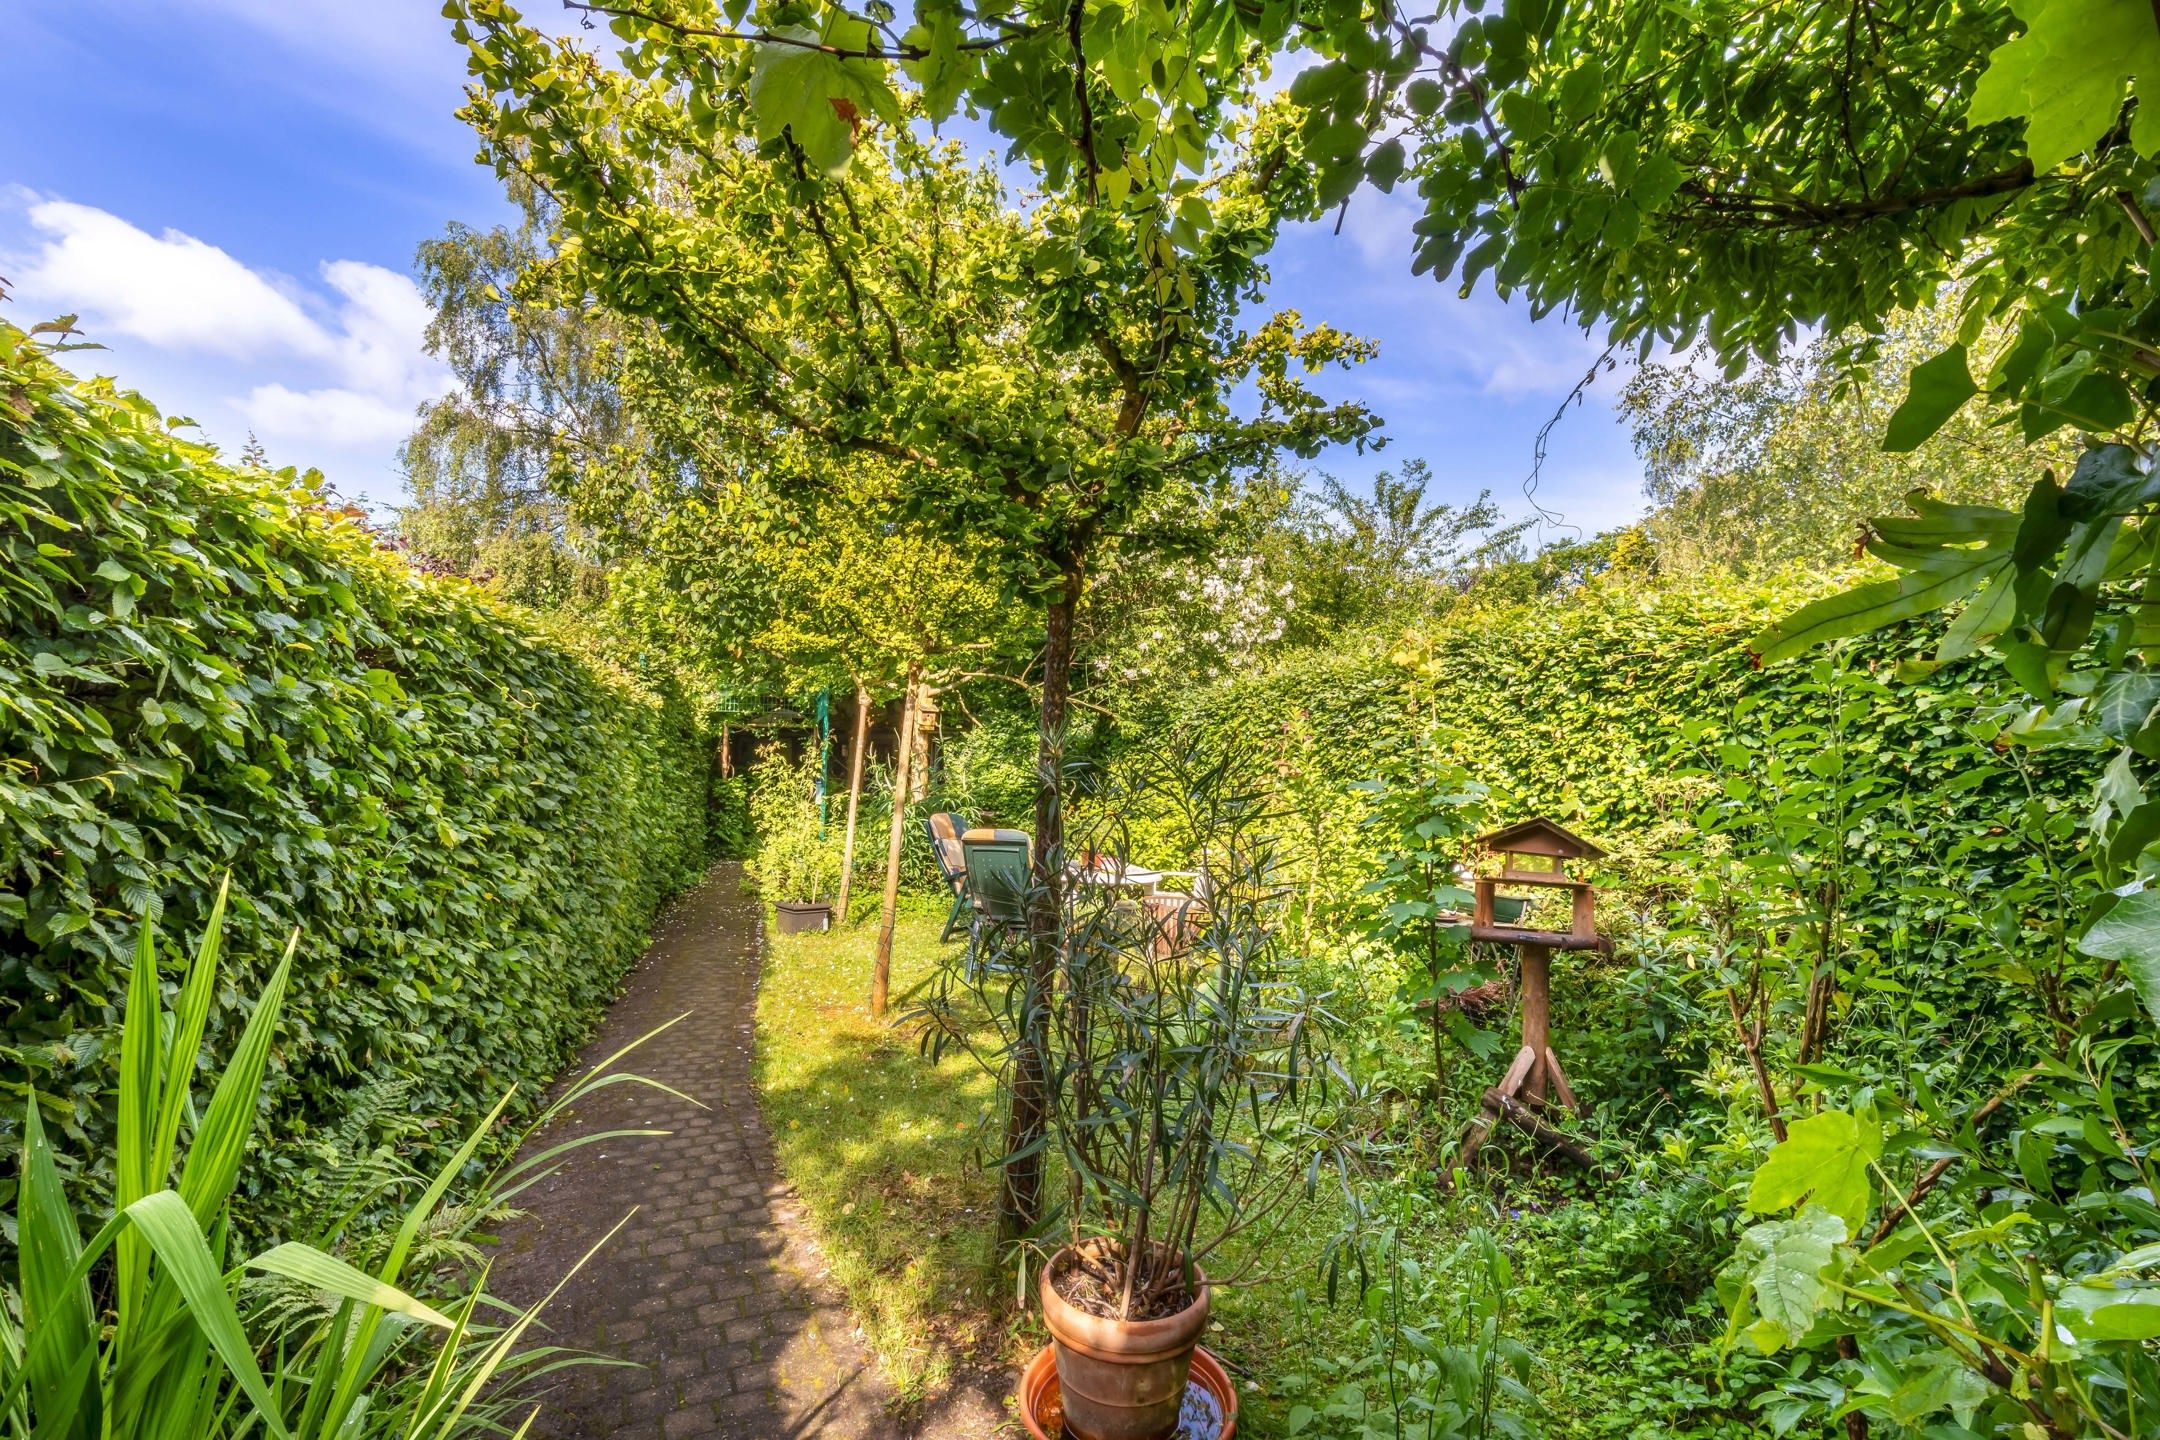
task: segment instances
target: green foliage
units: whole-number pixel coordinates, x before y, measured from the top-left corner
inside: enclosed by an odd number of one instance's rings
[[[519,1403],[520,1375],[579,1359],[521,1345],[546,1302],[497,1318],[469,1243],[448,1266],[420,1259],[414,1242],[431,1224],[463,1240],[504,1209],[504,1199],[596,1135],[494,1167],[449,1215],[444,1202],[512,1098],[505,1092],[429,1178],[404,1168],[392,1186],[417,1191],[386,1245],[369,1245],[355,1234],[349,1208],[326,1230],[234,1262],[232,1204],[261,1112],[257,1100],[289,1000],[298,933],[255,1000],[231,1057],[203,1103],[195,1093],[201,1042],[217,992],[226,912],[221,890],[170,1012],[162,1009],[155,928],[141,923],[120,1037],[118,1186],[109,1221],[71,1208],[35,1097],[24,1106],[16,1213],[17,1281],[0,1292],[0,1431],[12,1439],[211,1440],[266,1432],[283,1440],[376,1436],[426,1440],[501,1432]],[[249,1273],[306,1290],[311,1302],[297,1317],[269,1303]],[[561,1097],[543,1123],[595,1086],[639,1078],[595,1071]]]
[[[240,1218],[269,1227],[311,1179],[305,1157],[376,1081],[409,1080],[411,1107],[448,1125],[409,1139],[416,1156],[432,1154],[511,1086],[555,1073],[638,950],[654,910],[702,864],[708,755],[687,705],[663,685],[636,680],[568,626],[524,619],[460,584],[423,578],[291,478],[236,472],[165,430],[146,401],[64,376],[19,331],[0,329],[0,721],[0,980],[13,1001],[0,1041],[0,1079],[70,1141],[69,1193],[112,1198],[116,1042],[139,916],[163,913],[169,926],[200,926],[223,876],[232,876],[234,977],[203,1019],[210,1053],[230,1053],[275,948],[297,927],[320,947],[291,978],[292,1028],[264,1074],[265,1161],[249,1172]]]
[[[1732,380],[1689,365],[1645,363],[1632,376],[1621,397],[1645,471],[1645,490],[1657,507],[1647,522],[1661,576],[1686,577],[1712,570],[1762,577],[1789,565],[1822,571],[1847,565],[1870,517],[1897,509],[1913,489],[1956,503],[2014,504],[2027,491],[2036,465],[2074,463],[2074,447],[2055,441],[2033,446],[1971,406],[1907,454],[1889,453],[1880,442],[1906,387],[1906,372],[1958,338],[1957,289],[1928,308],[1892,318],[1879,333],[1833,337]]]
[[[709,833],[711,850],[716,858],[745,858],[755,849],[756,834],[749,812],[750,777],[744,775],[722,776],[715,765],[708,794]]]
[[[604,590],[589,536],[580,535],[563,497],[563,478],[595,465],[632,475],[666,463],[623,402],[623,326],[587,305],[512,300],[516,279],[543,254],[548,211],[541,197],[529,188],[514,195],[524,213],[518,226],[479,231],[454,223],[419,247],[416,269],[431,312],[427,349],[456,373],[459,387],[423,406],[417,426],[399,454],[413,501],[398,518],[398,539],[419,562],[486,583],[503,597],[544,609],[591,609]]]
[[[1521,1281],[1499,1238],[1483,1225],[1470,1225],[1438,1254],[1429,1253],[1430,1236],[1413,1233],[1431,1224],[1434,1202],[1406,1188],[1389,1194],[1386,1211],[1362,1238],[1349,1313],[1306,1317],[1327,1326],[1328,1340],[1310,1360],[1311,1374],[1292,1373],[1277,1382],[1291,1402],[1284,1418],[1283,1434],[1337,1437],[1341,1440],[1518,1440],[1539,1433],[1529,1382],[1536,1357],[1514,1333]]]
[[[2033,1082],[2040,1091],[2005,1144],[1976,1139],[1978,1127],[1921,1088],[1888,1141],[1872,1120],[1832,1109],[1812,1118],[1810,1132],[1774,1149],[1759,1174],[1803,1164],[1852,1178],[1853,1213],[1844,1219],[1810,1203],[1797,1218],[1750,1229],[1730,1287],[1733,1329],[1763,1350],[1825,1351],[1849,1336],[1854,1359],[1831,1370],[1850,1395],[1846,1407],[1896,1425],[1919,1425],[1947,1411],[1959,1426],[2040,1436],[2150,1435],[2154,1427],[2140,1400],[2160,1378],[2149,1342],[2160,1330],[2160,1213],[2151,1205],[2149,1160],[2123,1112],[2137,1101],[2116,1087],[2121,1040],[2098,1042],[2088,1033],[2070,1041],[2068,1060],[2044,1059],[2010,1088]],[[1932,1155],[1913,1193],[1923,1193],[1954,1163],[1962,1172],[1949,1199],[1909,1209],[1885,1166]],[[2058,1164],[2081,1170],[2074,1188],[2055,1178]],[[1787,1200],[1795,1188],[1773,1177],[1771,1200]]]
[[[1109,856],[1133,854],[1126,816],[1170,810],[1188,837],[1194,910],[1169,913],[1133,902],[1114,885],[1079,886],[1061,908],[1052,982],[1041,985],[1031,962],[1032,936],[1014,927],[983,927],[916,992],[915,1021],[930,1059],[963,1050],[1008,1088],[1015,1086],[1016,1056],[1038,1031],[1046,1036],[1047,1142],[1062,1171],[1064,1198],[1040,1237],[1045,1256],[1071,1246],[1071,1266],[1093,1280],[1096,1314],[1116,1318],[1173,1313],[1187,1302],[1188,1265],[1204,1265],[1234,1235],[1260,1229],[1325,1176],[1342,1176],[1357,1124],[1356,1097],[1333,1062],[1334,1017],[1302,979],[1284,940],[1284,898],[1268,835],[1273,817],[1237,755],[1172,737],[1134,749],[1092,781],[1090,813],[1072,832],[1076,850]]]
[[[941,749],[942,771],[936,783],[939,793],[933,808],[955,809],[977,825],[1025,829],[1034,805],[1036,735],[1032,717],[993,713],[974,725],[944,738]]]
[[[800,759],[790,759],[784,747],[774,745],[759,759],[749,778],[748,815],[758,844],[752,866],[761,893],[768,903],[829,901],[837,894],[841,876],[841,838],[820,818],[818,752],[814,746],[804,746]]]
[[[1497,1046],[1451,1002],[1464,990],[1495,977],[1474,962],[1465,918],[1474,897],[1466,885],[1474,835],[1485,827],[1487,791],[1459,766],[1438,758],[1439,747],[1427,736],[1422,743],[1405,743],[1391,759],[1383,777],[1355,786],[1372,799],[1363,829],[1377,872],[1360,889],[1354,929],[1391,948],[1406,961],[1415,981],[1402,988],[1401,1001],[1425,1011],[1429,1028],[1435,1089],[1444,1091],[1449,1069],[1449,1037],[1468,1047],[1473,1055],[1490,1056]]]

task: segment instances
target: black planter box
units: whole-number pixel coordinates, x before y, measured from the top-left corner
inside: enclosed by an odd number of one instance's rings
[[[822,932],[830,929],[833,908],[829,902],[775,902],[777,932],[784,934]]]

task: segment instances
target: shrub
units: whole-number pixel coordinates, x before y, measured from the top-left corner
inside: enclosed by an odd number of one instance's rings
[[[789,760],[784,749],[776,746],[759,759],[751,775],[748,806],[758,845],[753,865],[761,894],[768,903],[807,903],[830,900],[837,894],[841,872],[840,840],[835,827],[821,823],[817,795],[818,771],[816,751],[806,748],[800,761]]]
[[[935,798],[942,807],[956,809],[976,825],[1032,829],[1034,818],[1037,736],[1033,717],[993,711],[984,721],[953,734],[942,747],[942,768],[935,784]]]
[[[210,1054],[228,1053],[273,957],[296,927],[310,937],[260,1099],[266,1152],[240,1200],[304,1187],[308,1152],[385,1076],[406,1077],[411,1111],[438,1119],[417,1159],[449,1142],[513,1083],[550,1077],[572,1052],[641,944],[654,911],[702,863],[708,753],[688,704],[663,682],[635,677],[569,626],[527,618],[463,584],[418,575],[305,481],[222,465],[212,450],[169,434],[147,401],[60,373],[20,331],[0,326],[0,994],[0,1080],[14,1096],[35,1095],[79,1162],[69,1181],[83,1193],[109,1199],[117,1011],[144,913],[182,931],[200,926],[222,877],[233,877],[229,943],[237,968],[206,1020]]]

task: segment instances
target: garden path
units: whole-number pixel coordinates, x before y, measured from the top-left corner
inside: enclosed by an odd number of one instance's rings
[[[788,1185],[777,1174],[754,1087],[754,1047],[761,913],[735,865],[725,864],[671,907],[574,1075],[686,1010],[690,1017],[642,1046],[619,1066],[670,1085],[711,1107],[697,1110],[642,1086],[618,1085],[598,1091],[533,1140],[536,1150],[594,1129],[659,1128],[672,1134],[600,1142],[575,1152],[561,1171],[519,1198],[526,1215],[505,1226],[490,1288],[521,1305],[537,1300],[635,1206],[622,1230],[550,1304],[542,1317],[553,1342],[635,1361],[636,1367],[576,1367],[550,1387],[535,1434],[567,1440],[691,1440],[782,1440],[980,1433],[957,1416],[919,1415],[905,1430],[890,1417],[890,1395],[831,1284]]]

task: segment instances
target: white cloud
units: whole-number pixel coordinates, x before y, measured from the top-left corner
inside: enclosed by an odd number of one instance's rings
[[[284,277],[250,267],[221,248],[174,229],[155,235],[101,209],[57,199],[31,197],[25,215],[38,240],[32,253],[8,260],[21,303],[46,313],[74,312],[91,339],[132,339],[179,357],[215,357],[240,363],[251,388],[225,401],[265,438],[341,449],[392,443],[411,429],[415,407],[449,387],[449,372],[423,348],[430,309],[409,277],[372,264],[341,258],[320,267],[327,293],[309,290]]]
[[[1352,196],[1341,216],[1340,234],[1352,243],[1365,270],[1399,278],[1406,275],[1413,257],[1413,226],[1422,214],[1414,194],[1403,189],[1386,193],[1362,188]]]
[[[1601,342],[1555,314],[1535,323],[1527,321],[1527,304],[1521,300],[1503,301],[1487,290],[1459,303],[1466,320],[1459,355],[1480,372],[1483,395],[1510,400],[1534,397],[1562,398],[1584,378],[1601,354]]]
[[[414,405],[397,405],[380,397],[335,387],[297,392],[280,383],[257,386],[246,397],[234,402],[254,431],[263,436],[282,439],[302,438],[341,449],[354,449],[400,442],[414,429]]]
[[[1414,192],[1404,187],[1391,193],[1359,190],[1337,220],[1291,227],[1278,268],[1313,296],[1312,310],[1330,320],[1385,337],[1383,365],[1358,372],[1359,390],[1400,405],[1433,403],[1466,393],[1505,402],[1531,399],[1558,400],[1580,381],[1602,349],[1600,343],[1558,312],[1533,322],[1523,296],[1502,300],[1485,274],[1467,299],[1458,296],[1458,282],[1410,274],[1415,247],[1413,228],[1424,208]],[[1289,298],[1286,287],[1278,287],[1277,300]]]
[[[18,265],[18,292],[23,301],[73,309],[96,331],[147,341],[157,347],[198,351],[237,358],[265,348],[291,353],[319,353],[328,338],[288,292],[219,249],[175,230],[156,237],[102,210],[59,200],[39,200],[28,208],[30,224],[45,237],[40,252]]]

